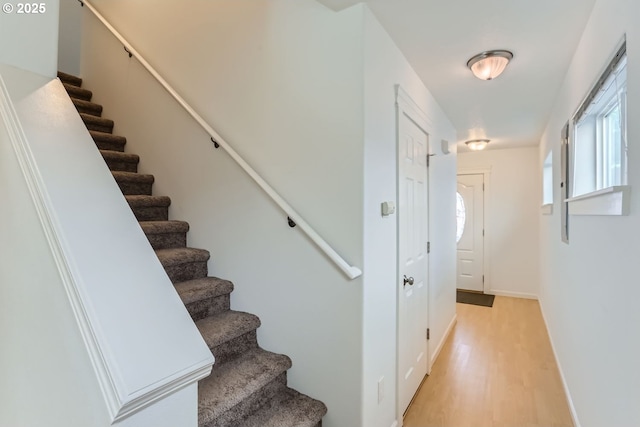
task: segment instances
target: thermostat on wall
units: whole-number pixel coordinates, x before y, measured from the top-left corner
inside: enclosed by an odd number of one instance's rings
[[[385,217],[391,215],[395,213],[395,203],[391,201],[386,201],[388,202],[382,202],[381,205],[381,212],[383,217]]]

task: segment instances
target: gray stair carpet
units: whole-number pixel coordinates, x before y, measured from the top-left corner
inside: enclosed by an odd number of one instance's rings
[[[273,353],[260,348],[257,342],[256,330],[260,325],[260,319],[255,315],[231,310],[229,299],[234,285],[229,281],[209,276],[207,264],[210,257],[208,250],[187,247],[188,222],[169,219],[168,211],[171,201],[169,197],[153,195],[154,175],[139,174],[137,170],[140,159],[136,154],[125,153],[126,138],[113,134],[114,121],[102,117],[102,106],[92,102],[92,92],[83,88],[81,78],[59,72],[58,76],[62,82],[129,205],[198,329],[217,360],[210,376],[199,383],[198,427],[320,427],[327,408],[323,403],[287,387],[287,371],[293,362],[286,356]]]

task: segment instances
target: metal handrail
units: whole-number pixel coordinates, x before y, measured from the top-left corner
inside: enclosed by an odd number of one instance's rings
[[[223,148],[229,155],[271,198],[285,213],[291,221],[303,231],[340,269],[350,279],[354,279],[362,275],[362,271],[357,267],[350,265],[265,181],[206,121],[197,113],[131,45],[124,38],[95,8],[89,0],[78,0],[82,6],[86,6],[123,45],[130,57],[134,56],[144,67],[185,110],[210,136],[215,145]]]

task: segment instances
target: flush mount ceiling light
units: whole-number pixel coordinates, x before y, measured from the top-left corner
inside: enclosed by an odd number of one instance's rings
[[[485,149],[485,148],[490,141],[489,139],[477,139],[473,140],[470,140],[465,142],[465,143],[469,148],[470,149],[474,151],[479,151]]]
[[[506,50],[491,50],[476,55],[467,61],[467,67],[470,68],[474,75],[481,80],[491,80],[499,76],[504,70],[509,62],[513,57],[513,53]]]

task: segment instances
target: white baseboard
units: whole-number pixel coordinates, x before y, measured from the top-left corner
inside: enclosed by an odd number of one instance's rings
[[[454,314],[442,338],[438,344],[429,362],[429,367],[428,372],[431,372],[432,367],[440,353],[445,343],[452,331],[457,321],[457,314]]]
[[[534,294],[533,294],[518,292],[491,289],[484,292],[492,295],[501,296],[519,298],[532,299],[537,300],[538,296]]]
[[[561,379],[573,422],[575,427],[581,427],[577,413],[570,393],[560,361],[558,357],[552,336],[551,336],[546,318],[542,299],[538,299],[543,319],[547,332],[558,370],[560,374]]]
[[[397,420],[390,426],[393,427],[398,427],[398,422]]]

